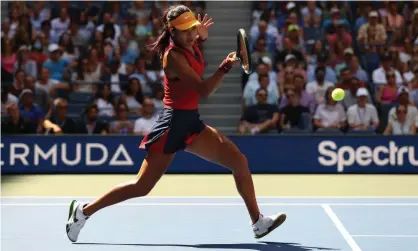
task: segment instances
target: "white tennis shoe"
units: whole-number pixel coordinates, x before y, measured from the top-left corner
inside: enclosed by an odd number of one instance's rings
[[[286,219],[286,214],[281,213],[276,215],[264,217],[261,213],[258,220],[258,221],[252,225],[253,230],[255,235],[254,237],[257,239],[261,238],[265,236],[281,225]]]
[[[82,204],[81,204],[75,200],[73,200],[70,206],[68,220],[66,226],[66,230],[68,238],[73,242],[77,242],[78,236],[86,221],[89,217],[86,216],[82,211]]]

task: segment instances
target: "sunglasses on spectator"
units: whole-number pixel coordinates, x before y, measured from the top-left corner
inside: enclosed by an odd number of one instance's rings
[[[406,114],[407,113],[406,110],[402,109],[400,109],[396,112],[399,114]]]

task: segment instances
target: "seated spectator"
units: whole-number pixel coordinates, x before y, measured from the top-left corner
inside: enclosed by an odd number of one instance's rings
[[[256,68],[257,64],[258,65],[262,58],[266,56],[267,57],[271,60],[273,59],[273,55],[267,51],[266,50],[266,43],[264,38],[258,38],[256,42],[255,49],[256,50],[251,53],[251,63],[253,64],[253,68]]]
[[[348,66],[350,69],[353,76],[357,78],[364,83],[369,83],[369,76],[367,72],[361,67],[359,63],[359,59],[357,56],[353,56]]]
[[[310,82],[315,81],[315,71],[316,67],[324,67],[326,68],[325,75],[325,80],[330,81],[328,82],[336,83],[337,81],[337,76],[335,72],[331,67],[327,65],[328,63],[328,57],[323,53],[317,57],[317,65],[309,65],[308,68],[307,77],[307,81]]]
[[[390,121],[383,134],[386,135],[415,135],[416,133],[416,127],[414,121],[411,117],[407,117],[407,113],[408,107],[405,105],[400,104],[396,108],[396,119]]]
[[[285,46],[276,51],[275,62],[276,67],[279,72],[281,71],[289,65],[289,62],[286,62],[292,59],[296,58],[294,65],[294,66],[298,66],[298,68],[302,68],[306,65],[305,58],[302,52],[293,47],[287,47],[286,45],[288,44],[284,44]]]
[[[138,79],[136,78],[132,78],[129,80],[129,84],[127,88],[123,97],[125,100],[129,110],[130,110],[130,113],[140,116],[142,112],[142,105],[144,98],[144,96],[142,92],[141,86]]]
[[[316,67],[317,63],[317,59],[320,54],[321,56],[322,51],[324,50],[324,46],[321,40],[316,40],[313,44],[311,49],[305,56],[307,64],[308,70],[310,66],[311,67]]]
[[[253,84],[247,84],[244,90],[244,94],[243,94],[245,105],[248,106],[254,105],[258,103],[257,96],[256,98],[256,93],[260,88],[265,90],[268,94],[267,101],[268,104],[276,105],[278,104],[279,96],[280,98],[277,84],[269,80],[269,76],[267,75],[259,75],[259,77],[257,85]]]
[[[96,104],[91,104],[86,107],[83,115],[82,120],[77,122],[77,132],[81,134],[87,134],[91,135],[94,134],[98,134],[105,135],[109,133],[109,124],[103,121],[98,118],[98,108]]]
[[[88,62],[88,59],[87,59],[80,57],[77,62],[77,66],[73,69],[68,69],[64,74],[65,77],[66,73],[70,73],[70,79],[69,79],[72,84],[72,87],[73,91],[95,93],[96,91],[96,86],[92,83],[99,81],[98,77],[96,72],[91,72],[90,69]],[[64,76],[64,80],[68,80],[65,78]]]
[[[348,26],[345,25],[344,21],[340,20],[339,20],[335,22],[336,29],[335,33],[328,35],[327,37],[331,59],[331,61],[333,61],[336,63],[342,62],[344,59],[344,55],[345,49],[350,48],[351,48],[352,44],[352,39],[351,35],[347,30]]]
[[[272,32],[271,34],[268,30],[268,25],[266,21],[265,20],[261,20],[258,25],[258,31],[255,31],[251,33],[251,38],[249,42],[250,50],[250,51],[254,51],[257,39],[261,37],[263,37],[264,38],[266,42],[267,52],[274,54],[274,53],[276,49],[276,38]]]
[[[302,36],[300,27],[296,24],[292,24],[288,26],[287,31],[286,37],[283,38],[283,47],[289,50],[295,50],[300,52],[303,54],[307,53],[306,52],[305,47],[305,43]]]
[[[117,93],[121,93],[125,88],[126,90],[126,86],[128,83],[128,76],[123,74],[118,73],[118,70],[120,66],[120,61],[115,59],[116,60],[111,60],[108,64],[109,70],[107,74],[105,74],[101,77],[101,81],[108,83],[111,83],[111,91]]]
[[[26,76],[23,70],[19,70],[19,69],[15,72],[14,77],[14,79],[13,84],[8,87],[9,92],[13,95],[17,97],[19,97],[25,86],[25,78]]]
[[[334,131],[337,130],[339,131],[345,127],[346,123],[346,114],[344,109],[342,105],[336,102],[332,99],[331,94],[334,89],[335,88],[331,87],[327,89],[325,96],[325,103],[318,105],[314,115],[314,126],[317,127],[318,131],[325,131],[330,130]]]
[[[364,23],[360,28],[358,32],[357,40],[359,41],[360,48],[364,51],[378,52],[382,52],[383,46],[386,42],[387,38],[387,34],[384,25],[378,23],[378,19],[379,15],[376,11],[371,11],[368,15],[369,18],[367,23]]]
[[[357,97],[357,103],[349,107],[347,111],[347,115],[349,127],[349,130],[356,131],[365,131],[365,130],[374,132],[379,125],[379,121],[377,111],[373,104],[368,104],[367,101],[368,97],[368,93],[367,89],[363,88],[359,88],[356,93]]]
[[[145,98],[143,104],[143,112],[142,116],[135,121],[134,132],[137,135],[145,136],[146,134],[150,132],[156,121],[158,117],[155,113],[155,109],[154,104],[152,100],[148,98]]]
[[[325,79],[325,67],[317,67],[315,71],[315,75],[316,79],[317,80],[307,83],[306,88],[306,92],[310,94],[314,97],[316,104],[320,104],[325,102],[324,98],[326,90],[330,87],[334,87],[336,85],[335,84],[326,80]]]
[[[54,43],[58,43],[60,36],[70,28],[71,19],[68,13],[68,9],[65,7],[61,7],[59,17],[52,19],[51,24],[51,42]]]
[[[66,60],[67,61],[72,61],[78,58],[79,57],[79,53],[78,48],[74,46],[73,41],[72,43],[71,34],[68,32],[70,31],[67,31],[61,35],[59,39],[58,45],[60,46],[60,50],[62,51],[62,59]]]
[[[322,10],[316,6],[316,1],[308,1],[306,7],[302,8],[301,13],[303,17],[305,27],[310,27],[319,28],[321,24],[322,18]]]
[[[14,71],[14,66],[17,59],[16,54],[13,50],[12,44],[12,40],[11,40],[6,36],[2,36],[1,41],[1,59],[2,67],[8,72],[12,74]]]
[[[77,129],[75,121],[71,118],[67,116],[68,114],[68,102],[64,99],[58,98],[55,99],[53,104],[54,106],[54,110],[50,117],[46,118],[43,124],[46,134],[73,134],[77,133]]]
[[[306,72],[303,68],[303,66],[299,64],[296,57],[292,54],[288,54],[285,59],[285,63],[283,66],[285,67],[282,69],[287,69],[291,68],[295,74],[297,74],[302,75],[306,80]],[[283,83],[284,77],[284,70],[280,70],[278,74],[278,81],[279,83]]]
[[[407,107],[407,112],[406,117],[407,115],[407,120],[415,121],[415,126],[418,127],[418,110],[416,106],[410,102],[409,97],[409,90],[405,87],[400,87],[398,90],[398,102],[399,104]],[[389,123],[397,119],[397,115],[395,106],[389,111],[388,120],[388,124]]]
[[[260,133],[268,132],[273,129],[275,129],[279,118],[279,115],[277,106],[268,104],[267,101],[267,93],[265,89],[260,89],[256,92],[258,103],[255,105],[248,107],[241,118],[241,121],[239,127],[239,133],[243,134],[247,133],[251,133],[252,135]]]
[[[371,103],[373,102],[372,98],[364,84],[358,79],[354,77],[351,77],[351,81],[348,80],[343,82],[336,85],[336,88],[340,88],[345,87],[342,89],[347,88],[345,91],[345,96],[341,103],[345,109],[357,103],[357,96],[356,94],[359,88],[364,88],[367,92],[368,97],[367,99],[367,103]],[[350,85],[347,83],[351,83]]]
[[[315,100],[312,94],[308,93],[304,88],[305,84],[305,80],[302,75],[297,74],[293,77],[294,81],[294,85],[292,89],[294,91],[299,94],[300,100],[300,104],[303,106],[308,107],[311,113],[313,113],[315,109],[316,105]],[[288,105],[289,101],[285,95],[281,100],[279,108],[281,109]]]
[[[47,92],[50,96],[54,96],[55,92],[56,89],[60,89],[69,90],[69,86],[67,84],[61,83],[59,81],[51,79],[49,74],[49,70],[46,68],[42,68],[41,71],[39,80],[35,83],[36,88],[38,88],[42,89]]]
[[[153,99],[154,107],[157,113],[161,111],[163,109],[164,105],[163,98],[164,100],[164,87],[160,85],[155,85],[153,89]]]
[[[49,58],[48,60],[44,62],[43,67],[48,69],[49,70],[51,79],[57,80],[58,81],[62,81],[63,79],[63,74],[66,69],[69,68],[76,66],[76,62],[69,63],[69,62],[61,58],[61,54],[59,46],[56,44],[50,44],[48,47],[49,54]]]
[[[343,52],[343,58],[339,61],[337,63],[335,67],[336,74],[339,75],[341,70],[346,68],[349,67],[352,60],[354,56],[354,52],[352,48],[345,48]]]
[[[401,85],[403,84],[403,80],[401,75],[399,71],[393,68],[392,65],[393,61],[391,56],[388,52],[381,57],[381,67],[373,71],[372,78],[373,83],[375,84],[384,85],[382,84],[387,84],[386,73],[390,72],[394,72],[396,76],[396,83],[397,85]]]
[[[99,116],[106,116],[111,117],[115,116],[114,99],[111,89],[110,83],[104,83],[106,84],[101,84],[98,89],[97,96],[96,104],[97,104],[99,111]]]
[[[25,89],[29,89],[32,91],[33,95],[33,100],[35,104],[39,105],[42,110],[46,113],[48,112],[51,104],[49,95],[46,91],[40,88],[36,87],[35,82],[35,78],[32,76],[27,76],[25,80]]]
[[[17,104],[15,103],[8,103],[6,107],[6,114],[9,116],[6,118],[2,118],[1,129],[2,134],[6,135],[17,134],[35,134],[37,130],[36,126],[30,119],[22,117],[20,114],[19,108]]]
[[[246,85],[251,82],[253,85],[257,83],[258,81],[258,76],[260,75],[264,75],[268,74],[270,81],[277,83],[277,74],[272,68],[272,61],[267,57],[263,57],[262,56],[261,61],[257,66],[257,70],[249,75],[248,81]]]
[[[285,130],[293,128],[300,128],[301,122],[301,118],[303,113],[310,113],[309,109],[306,107],[301,105],[300,102],[300,94],[292,90],[288,90],[287,97],[290,101],[290,103],[280,110],[280,128],[281,130]]]
[[[395,80],[396,82],[396,77],[394,72],[387,72],[386,75],[387,84],[380,87],[378,92],[376,96],[376,102],[382,104],[389,104],[393,103],[397,100],[398,94],[398,90]]]
[[[383,20],[383,24],[385,27],[388,34],[391,34],[389,41],[388,40],[389,44],[393,44],[398,43],[403,41],[405,37],[405,21],[403,17],[398,12],[398,3],[396,2],[389,2],[388,11],[387,15]]]
[[[112,133],[117,134],[125,135],[130,134],[133,132],[133,125],[131,121],[129,120],[127,115],[128,113],[128,108],[125,103],[121,103],[119,102],[116,108],[116,116],[115,120],[111,123],[111,129],[110,129]]]
[[[36,132],[38,133],[42,132],[43,127],[43,123],[45,115],[44,111],[38,105],[34,103],[33,94],[32,90],[28,89],[24,89],[21,93],[19,97],[19,107],[20,115],[25,118],[29,119],[35,126],[36,124]]]

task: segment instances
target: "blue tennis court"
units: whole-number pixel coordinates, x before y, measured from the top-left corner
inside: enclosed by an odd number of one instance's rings
[[[89,219],[81,233],[78,242],[73,244],[66,238],[65,227],[69,204],[72,198],[22,197],[2,197],[2,249],[9,251],[34,250],[64,250],[153,250],[157,251],[180,250],[252,250],[267,251],[271,250],[290,251],[318,250],[393,251],[397,250],[408,251],[418,250],[418,197],[377,198],[365,197],[348,198],[282,197],[265,197],[259,198],[260,207],[265,214],[272,214],[283,211],[287,213],[288,219],[282,226],[269,235],[259,241],[253,238],[246,209],[239,197],[148,197],[130,200],[118,205],[105,209]],[[88,201],[93,198],[76,198],[82,201]]]

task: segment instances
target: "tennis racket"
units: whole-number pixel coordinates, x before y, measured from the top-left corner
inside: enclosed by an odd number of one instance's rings
[[[241,66],[246,74],[250,74],[252,72],[251,61],[249,46],[247,35],[244,29],[239,29],[237,33],[237,43],[236,60],[240,61]]]

